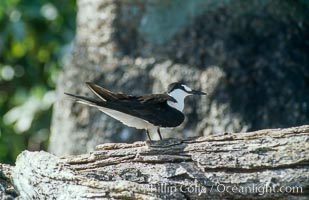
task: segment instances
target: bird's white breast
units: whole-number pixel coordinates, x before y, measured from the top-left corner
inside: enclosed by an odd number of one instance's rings
[[[110,116],[118,120],[124,124],[130,127],[133,127],[137,129],[151,129],[155,128],[155,126],[145,120],[135,117],[131,115],[126,114],[118,111],[106,108],[100,108],[101,111]]]
[[[189,95],[189,94],[184,91],[180,89],[177,89],[167,94],[171,96],[178,102],[167,101],[167,104],[172,107],[182,112],[184,108],[184,101],[185,97]]]

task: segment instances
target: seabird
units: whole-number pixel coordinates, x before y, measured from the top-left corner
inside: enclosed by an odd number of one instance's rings
[[[151,142],[151,138],[149,132],[151,130],[156,130],[161,140],[163,139],[160,132],[160,128],[166,128],[177,127],[183,122],[185,117],[183,113],[185,98],[190,95],[206,95],[206,93],[192,89],[184,84],[185,83],[177,82],[173,83],[168,86],[168,91],[162,94],[152,94],[141,96],[137,96],[120,93],[114,93],[91,82],[85,82],[91,91],[100,98],[99,100],[83,96],[66,93],[65,94],[74,98],[79,102],[96,108],[108,115],[128,126],[138,129],[145,129],[149,139]]]

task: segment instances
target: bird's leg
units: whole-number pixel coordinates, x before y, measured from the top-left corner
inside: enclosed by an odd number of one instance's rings
[[[160,138],[161,141],[162,139],[162,137],[160,132],[160,128],[158,126],[157,131],[157,132]]]
[[[150,136],[149,131],[150,130],[146,129],[146,132],[150,142],[152,141]]]

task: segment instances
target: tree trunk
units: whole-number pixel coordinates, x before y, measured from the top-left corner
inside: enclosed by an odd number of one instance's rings
[[[183,139],[167,139],[162,141],[146,142],[136,142],[131,144],[117,143],[110,143],[98,145],[95,151],[87,154],[75,156],[68,156],[60,158],[46,152],[33,152],[25,151],[19,155],[15,166],[12,170],[12,180],[22,199],[101,199],[105,198],[118,199],[122,198],[131,199],[263,199],[267,198],[282,199],[307,199],[309,195],[309,125],[284,129],[271,129],[245,133],[226,134],[221,136],[198,137]]]

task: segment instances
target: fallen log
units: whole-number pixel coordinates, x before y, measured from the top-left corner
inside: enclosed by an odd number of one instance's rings
[[[114,143],[104,144],[97,146],[95,151],[90,153],[76,156],[68,156],[60,158],[46,152],[34,152],[24,151],[18,156],[15,167],[12,167],[12,180],[15,187],[22,199],[120,199],[229,199],[263,199],[267,198],[284,199],[307,199],[309,195],[309,125],[284,129],[271,129],[245,133],[235,133],[222,136],[210,136],[181,139],[167,139],[162,141],[148,142],[136,142],[132,144]]]

